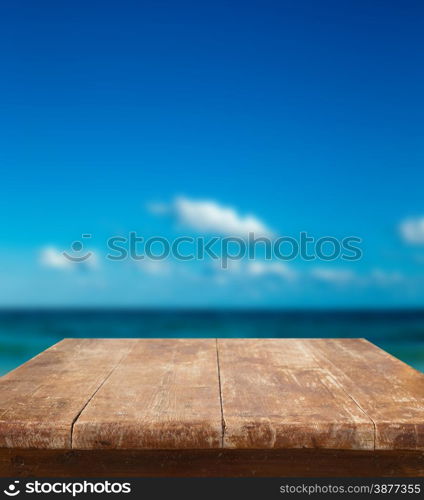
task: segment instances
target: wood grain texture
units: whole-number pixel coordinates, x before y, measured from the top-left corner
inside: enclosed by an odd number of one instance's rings
[[[294,450],[299,448],[345,450],[424,450],[424,376],[363,339],[66,339],[0,379],[0,448],[21,449],[30,448],[47,449],[116,450],[177,449],[181,450],[230,449]]]
[[[364,339],[314,339],[306,343],[308,349],[316,358],[320,366],[329,370],[338,383],[373,421],[375,428],[375,449],[395,449],[424,450],[424,374],[417,371]]]
[[[46,450],[30,450],[0,449],[0,477],[69,477],[73,478],[150,477],[399,477],[424,477],[424,453],[408,451],[366,451],[299,449],[245,450]]]
[[[73,435],[73,448],[81,449],[106,448],[119,449],[184,448],[220,448],[222,439],[222,426],[216,344],[215,339],[140,339],[132,351],[96,394],[75,423]]]
[[[99,342],[95,339],[66,339],[0,379],[0,447],[31,448],[66,448],[71,446],[71,436],[73,423],[87,402],[135,342],[127,339],[117,340],[112,339],[105,342]]]
[[[236,339],[224,339],[218,341],[224,427],[224,448],[318,448],[341,449],[374,449],[374,427],[372,421],[340,387],[328,371],[319,367],[304,343],[290,339],[247,339],[241,342]]]

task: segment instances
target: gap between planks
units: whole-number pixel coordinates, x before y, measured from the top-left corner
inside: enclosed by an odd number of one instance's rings
[[[374,452],[376,449],[376,437],[377,431],[375,422],[372,418],[360,405],[355,399],[352,395],[349,394],[346,390],[334,377],[332,373],[328,372],[328,375],[335,383],[356,405],[364,414],[367,418],[369,418],[373,425],[373,431],[374,437],[373,442],[373,446]]]
[[[223,404],[222,392],[221,377],[220,367],[219,350],[219,345],[217,337],[215,340],[216,345],[217,363],[218,380],[219,388],[220,407],[221,409],[221,423],[222,429],[221,444],[221,448],[224,448],[225,431],[226,427],[224,415]]]
[[[131,347],[131,348],[126,351],[119,360],[112,368],[101,383],[99,385],[91,395],[74,418],[71,425],[70,436],[70,448],[72,449],[74,448],[73,444],[73,440],[74,428],[76,422],[84,410],[86,408],[97,393],[103,386],[113,373],[121,364],[124,359],[128,357],[128,356],[133,350],[137,344],[136,341]]]

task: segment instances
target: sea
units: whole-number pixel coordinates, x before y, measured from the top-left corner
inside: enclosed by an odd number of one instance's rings
[[[295,310],[287,311],[195,310],[0,310],[0,375],[3,375],[63,338],[97,337],[134,338],[194,338],[198,337],[227,338],[268,338],[315,338],[364,337],[424,373],[424,310],[391,311],[317,311]]]

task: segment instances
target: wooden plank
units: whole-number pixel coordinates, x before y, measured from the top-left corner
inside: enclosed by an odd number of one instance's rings
[[[73,449],[107,449],[202,448],[216,448],[221,446],[222,428],[216,344],[215,339],[140,339],[130,353],[96,394],[74,424],[73,441]]]
[[[0,447],[29,448],[69,448],[71,444],[71,435],[73,423],[85,405],[126,353],[130,350],[135,341],[123,339],[118,340],[112,339],[105,340],[97,339],[66,339],[0,379]]]
[[[386,449],[424,450],[424,375],[363,339],[317,339],[308,341],[307,348],[317,359],[320,365],[331,371],[332,375],[343,388],[371,418],[375,426],[375,449]]]
[[[359,450],[424,450],[424,375],[362,339],[188,339],[67,339],[0,379],[0,447],[18,448],[93,449],[205,449],[209,448],[270,449],[305,448]]]
[[[223,449],[205,450],[31,450],[0,449],[0,477],[58,477],[91,478],[157,477],[329,477],[424,477],[424,453],[409,451],[383,451],[296,449],[244,450]]]
[[[335,381],[329,371],[322,368],[305,347],[305,342],[288,339],[219,339],[218,346],[224,425],[224,448],[319,448],[342,449],[374,449],[374,426],[370,419]]]
[[[219,352],[221,345],[226,351],[232,350],[236,353],[237,359],[237,363],[245,364],[252,367],[277,366],[281,368],[319,368],[317,361],[313,354],[308,348],[308,339],[286,339],[276,338],[256,339],[252,338],[246,339],[237,339],[217,339]]]

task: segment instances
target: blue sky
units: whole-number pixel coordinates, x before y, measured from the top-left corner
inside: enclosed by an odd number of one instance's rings
[[[0,160],[2,167],[0,190],[0,222],[2,229],[0,276],[0,306],[96,305],[141,306],[375,307],[422,306],[424,299],[423,112],[424,64],[423,3],[416,1],[394,2],[371,1],[151,2],[75,2],[69,3],[16,1],[0,6],[1,68]],[[196,203],[207,201],[217,208],[230,207],[241,221],[249,213],[278,234],[297,236],[301,230],[318,237],[357,235],[363,239],[363,260],[353,263],[306,263],[297,261],[287,264],[295,279],[288,279],[281,273],[228,273],[223,280],[202,263],[190,265],[168,262],[165,267],[148,269],[130,262],[112,264],[104,259],[106,238],[134,231],[144,235],[202,234],[202,226],[179,225],[178,212],[169,218],[152,213],[150,203],[164,203],[171,211],[178,197]],[[61,265],[52,254],[66,249],[85,232],[93,235],[89,246],[97,255],[97,265],[78,270]]]

